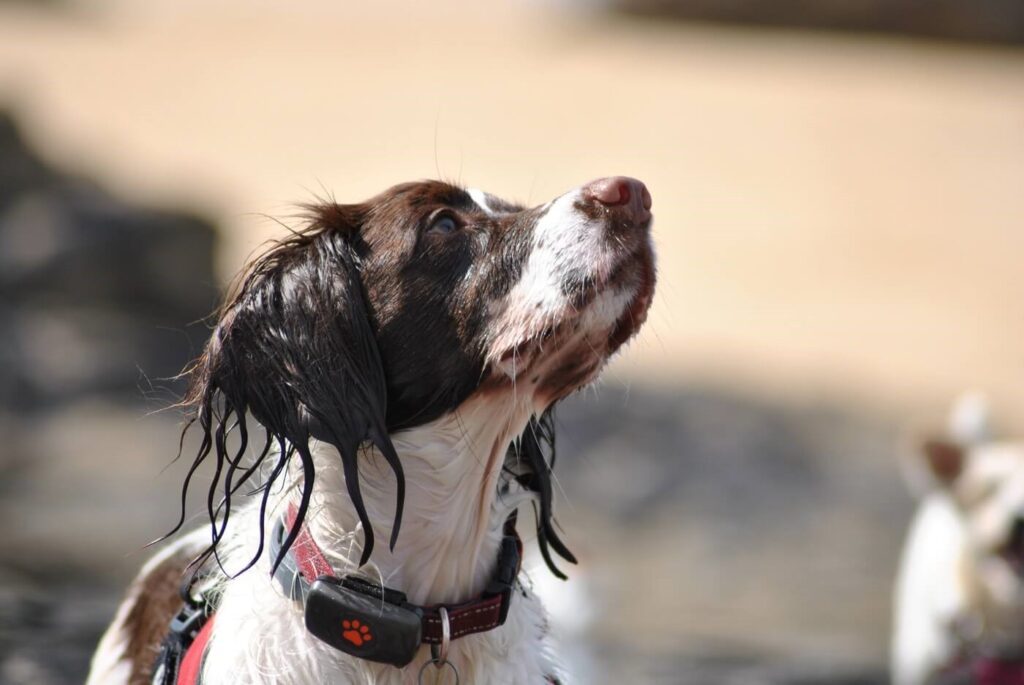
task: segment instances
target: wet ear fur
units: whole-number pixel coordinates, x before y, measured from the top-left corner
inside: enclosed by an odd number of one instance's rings
[[[213,459],[215,475],[206,499],[214,537],[204,559],[214,553],[225,532],[233,498],[243,485],[252,483],[265,462],[272,467],[261,483],[261,544],[247,569],[260,558],[269,493],[291,457],[298,456],[303,474],[297,519],[274,562],[275,568],[296,537],[308,509],[315,473],[310,437],[333,445],[341,459],[349,495],[365,530],[361,564],[369,560],[374,544],[373,531],[360,493],[357,456],[365,444],[375,446],[392,467],[397,479],[397,503],[390,544],[393,549],[400,528],[405,486],[402,468],[385,424],[387,402],[385,378],[359,274],[361,207],[329,203],[307,207],[308,226],[277,243],[248,267],[234,296],[228,300],[203,355],[190,370],[191,389],[188,399],[203,440],[183,487],[182,502],[196,468],[209,458]],[[265,428],[265,441],[254,461],[244,464],[250,418]],[[242,445],[228,449],[227,434],[236,429]],[[217,489],[221,491],[221,502],[214,506]]]

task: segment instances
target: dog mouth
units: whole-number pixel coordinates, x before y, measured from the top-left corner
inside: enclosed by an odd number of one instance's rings
[[[538,332],[504,348],[496,358],[498,367],[510,378],[519,382],[525,377],[545,395],[564,396],[593,380],[604,364],[616,351],[638,332],[645,321],[652,299],[656,279],[653,249],[646,243],[620,259],[604,278],[587,277],[574,279],[572,288],[565,294],[567,302],[553,322],[539,328]]]

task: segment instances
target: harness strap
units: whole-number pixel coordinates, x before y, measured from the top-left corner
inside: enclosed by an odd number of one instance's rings
[[[161,645],[152,670],[151,685],[199,685],[201,666],[206,647],[212,633],[213,613],[207,613],[209,607],[203,598],[196,599],[191,594],[190,583],[182,588],[183,605],[171,622]]]
[[[212,634],[215,615],[211,615],[206,622],[186,652],[179,669],[176,685],[201,685],[201,671],[207,645]]]

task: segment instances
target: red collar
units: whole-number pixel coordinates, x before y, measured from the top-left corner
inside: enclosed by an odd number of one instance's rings
[[[275,576],[287,595],[304,603],[307,628],[318,638],[347,653],[366,659],[401,665],[412,659],[419,644],[439,645],[445,642],[445,612],[449,640],[489,630],[504,624],[521,561],[522,544],[515,530],[515,514],[505,523],[505,534],[494,575],[481,596],[460,603],[420,606],[409,603],[402,592],[378,586],[353,576],[339,578],[304,522],[289,550],[275,569]],[[298,510],[291,504],[286,518],[279,523],[272,537],[271,554],[276,560],[286,531],[294,529]],[[387,637],[393,643],[406,643],[395,652],[388,652]],[[389,614],[396,611],[399,620],[391,621]],[[385,639],[373,640],[374,631]],[[373,609],[372,615],[367,615],[367,605]]]
[[[522,544],[515,531],[515,513],[505,523],[505,533],[494,575],[481,597],[461,603],[419,606],[408,603],[403,593],[371,584],[356,577],[336,577],[329,562],[305,525],[301,526],[292,546],[274,570],[274,575],[288,596],[304,604],[306,628],[315,636],[342,651],[360,658],[402,666],[411,662],[422,643],[441,648],[433,656],[434,663],[443,664],[448,641],[495,628],[505,622],[522,555]],[[171,624],[155,668],[154,684],[200,685],[203,659],[214,626],[214,614],[208,614],[205,602],[188,601]],[[271,538],[271,557],[278,558],[286,530],[293,529],[297,516],[297,509],[290,505],[287,520],[279,522]],[[557,679],[548,676],[547,683],[558,683]],[[994,685],[1020,685],[993,681]]]

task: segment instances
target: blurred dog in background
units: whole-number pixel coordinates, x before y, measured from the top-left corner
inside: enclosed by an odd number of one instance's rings
[[[987,404],[979,394],[964,395],[954,406],[946,436],[926,440],[906,470],[913,490],[924,493],[905,543],[896,590],[892,658],[894,685],[920,685],[924,683],[977,683],[993,685],[1024,683],[1024,442],[1004,442],[993,439]]]

